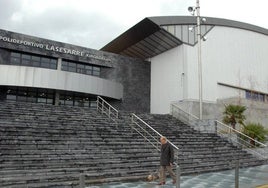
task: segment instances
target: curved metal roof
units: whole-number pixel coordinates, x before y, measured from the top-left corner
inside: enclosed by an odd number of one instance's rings
[[[174,25],[196,25],[196,17],[192,16],[161,16],[159,17],[149,17],[144,19],[125,32],[109,43],[99,50],[130,56],[138,58],[145,59],[155,56],[175,47],[181,45],[183,42],[175,36],[170,33],[161,27],[163,26]],[[268,30],[257,26],[241,22],[231,20],[215,18],[206,17],[206,22],[202,25],[210,25],[231,27],[248,30],[260,33],[268,36]]]

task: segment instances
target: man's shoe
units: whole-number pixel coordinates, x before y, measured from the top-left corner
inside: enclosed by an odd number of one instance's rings
[[[165,185],[165,182],[161,182],[156,185]]]

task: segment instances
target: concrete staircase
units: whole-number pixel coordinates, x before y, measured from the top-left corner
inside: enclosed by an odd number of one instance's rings
[[[79,183],[79,178],[81,174],[85,175],[86,183],[102,182],[108,180],[112,181],[130,179],[138,179],[146,177],[149,173],[159,168],[159,153],[139,135],[135,132],[131,131],[129,112],[121,112],[119,123],[115,123],[99,113],[94,109],[87,109],[74,107],[45,105],[26,103],[22,103],[0,102],[0,188],[15,188],[54,187],[61,188],[78,187]],[[160,115],[138,114],[148,123],[161,133],[166,136],[180,148],[179,161],[183,174],[188,174],[222,170],[233,168],[233,162],[239,158],[241,161],[242,166],[253,166],[262,164],[265,162],[257,160],[249,154],[233,146],[219,137],[213,134],[205,134],[195,131],[186,125],[168,115]]]
[[[259,166],[257,165],[267,164],[267,160],[260,160],[243,150],[235,146],[231,143],[225,140],[213,133],[202,133],[194,129],[169,115],[138,114],[139,118],[140,117],[152,127],[166,137],[174,144],[180,149],[179,158],[179,162],[183,175],[190,174],[219,171],[224,170],[233,169],[237,160],[241,161],[240,162],[240,167]]]
[[[158,165],[158,155],[153,148],[145,143],[143,139],[138,137],[136,133],[131,133],[129,126],[124,124],[116,125],[116,124],[94,110],[71,107],[58,107],[46,105],[23,103],[0,103],[0,187],[12,188],[25,187],[77,187],[79,183],[79,178],[80,174],[85,174],[87,182],[101,181],[105,178],[119,178],[134,177],[139,178],[144,177],[151,171],[155,170]]]

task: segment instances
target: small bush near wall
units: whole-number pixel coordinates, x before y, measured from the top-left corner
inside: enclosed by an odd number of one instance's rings
[[[253,139],[254,139],[260,142],[265,142],[266,138],[266,137],[268,134],[268,130],[265,130],[263,126],[261,124],[257,123],[249,123],[244,126],[244,128],[243,133],[252,138]],[[257,142],[256,144],[253,140],[251,140],[251,144],[257,146],[258,146]]]

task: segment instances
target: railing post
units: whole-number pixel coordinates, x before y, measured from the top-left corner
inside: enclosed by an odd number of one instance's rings
[[[97,104],[97,112],[99,109],[98,110],[99,106],[99,97],[97,97],[97,102],[96,100]]]
[[[104,107],[104,101],[102,99],[102,113],[103,115]]]
[[[177,163],[176,166],[176,188],[180,188],[180,178],[181,172],[180,167]]]
[[[217,121],[214,121],[215,125],[215,134],[217,134]]]
[[[239,160],[236,161],[235,172],[235,188],[239,188]]]
[[[131,133],[133,133],[133,126],[134,122],[133,118],[133,114],[131,114],[131,125],[130,123],[131,129]]]

